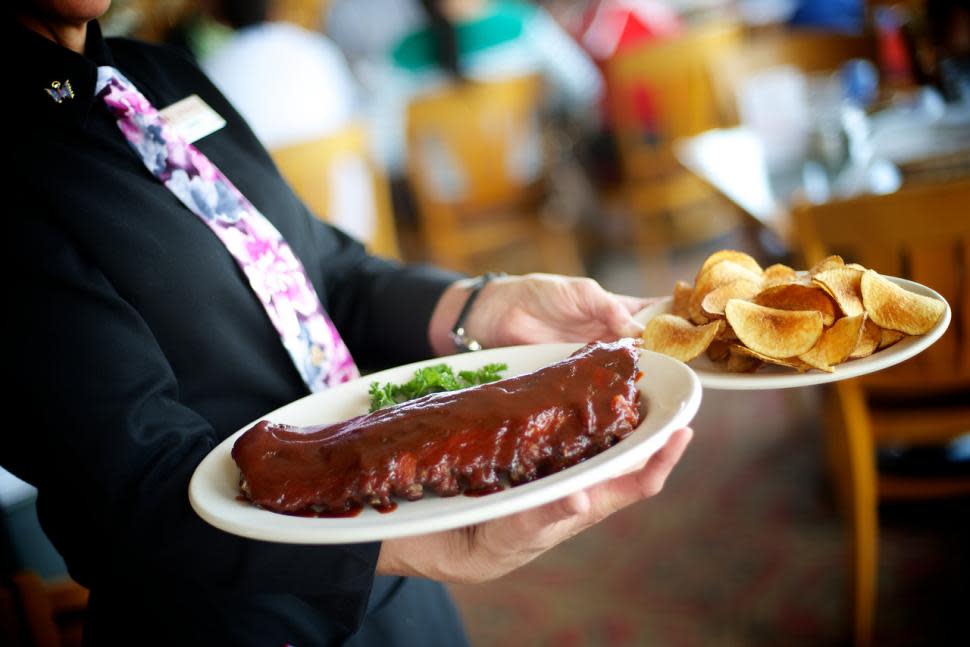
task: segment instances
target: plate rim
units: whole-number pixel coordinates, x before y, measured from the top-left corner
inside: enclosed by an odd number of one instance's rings
[[[541,479],[485,497],[461,497],[462,505],[447,514],[444,521],[419,517],[407,520],[395,519],[393,513],[377,518],[390,520],[379,531],[340,525],[341,519],[300,518],[250,507],[266,516],[267,521],[287,519],[283,526],[270,529],[264,524],[252,525],[215,513],[206,503],[203,495],[215,493],[219,502],[226,503],[217,486],[225,481],[209,482],[226,469],[232,445],[238,437],[259,420],[270,418],[289,408],[327,392],[311,394],[280,407],[235,431],[213,448],[196,467],[189,484],[189,501],[196,514],[210,525],[226,532],[251,539],[292,544],[341,544],[374,541],[441,531],[471,525],[536,507],[617,476],[643,462],[659,449],[673,431],[688,424],[695,416],[701,404],[703,388],[695,372],[683,363],[666,355],[640,349],[641,363],[645,360],[657,370],[659,365],[679,372],[686,385],[677,410],[660,422],[658,428],[625,451],[610,453],[621,443],[581,463]],[[561,343],[513,346],[481,351],[475,355],[513,352],[536,347],[561,350],[564,357],[584,343]],[[440,357],[390,368],[386,371],[405,371],[429,364],[448,362],[449,357]],[[383,372],[361,377],[359,382],[370,382]],[[642,394],[649,396],[651,382],[646,382]],[[295,523],[297,528],[288,527]]]
[[[914,357],[936,342],[948,329],[952,317],[950,305],[944,297],[931,288],[917,282],[893,276],[881,275],[895,284],[914,293],[939,299],[945,306],[944,314],[929,332],[919,336],[910,336],[913,342],[902,347],[903,353],[895,345],[866,357],[835,366],[833,374],[812,369],[804,373],[781,374],[777,373],[739,373],[713,372],[702,367],[688,365],[697,375],[704,388],[714,390],[768,390],[793,388],[826,384],[878,372]],[[643,319],[643,313],[652,312],[654,316],[668,312],[673,296],[666,296],[633,315],[642,325],[654,317]],[[896,348],[897,352],[879,356]]]

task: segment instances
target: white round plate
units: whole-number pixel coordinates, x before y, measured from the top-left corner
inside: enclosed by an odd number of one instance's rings
[[[694,373],[681,362],[660,354],[642,351],[638,365],[643,374],[638,386],[646,413],[641,424],[630,435],[611,448],[573,467],[525,484],[481,497],[438,497],[432,494],[420,500],[400,502],[395,512],[381,514],[366,506],[356,518],[310,518],[273,513],[238,499],[240,471],[229,454],[236,439],[255,422],[239,430],[212,450],[196,469],[189,487],[190,504],[205,521],[227,532],[254,539],[297,544],[353,543],[422,534],[470,525],[542,505],[638,467],[665,443],[671,432],[690,423],[700,405],[702,389]],[[367,412],[369,404],[368,387],[372,381],[400,383],[409,380],[417,368],[445,362],[456,370],[477,369],[490,362],[507,363],[506,377],[529,372],[565,358],[582,344],[545,344],[486,350],[411,364],[379,372],[296,401],[262,417],[280,423],[300,426],[333,423]]]
[[[835,366],[832,373],[815,370],[799,373],[790,368],[774,365],[765,365],[753,373],[732,373],[708,359],[705,353],[688,364],[697,374],[703,387],[716,390],[757,390],[789,388],[827,383],[857,377],[884,369],[909,359],[929,347],[945,333],[951,319],[950,307],[943,297],[933,290],[918,283],[894,277],[885,277],[897,285],[914,293],[938,299],[946,304],[946,311],[939,321],[928,333],[918,336],[908,336],[891,346],[862,359],[851,360]],[[670,313],[671,297],[667,297],[636,313],[633,317],[642,324],[661,314]]]

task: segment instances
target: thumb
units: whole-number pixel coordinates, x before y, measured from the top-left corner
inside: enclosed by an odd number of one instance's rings
[[[628,307],[615,296],[604,293],[603,297],[597,303],[596,313],[597,318],[606,325],[609,331],[618,337],[639,337],[645,327],[634,319]]]
[[[639,337],[644,327],[634,319],[631,313],[631,304],[622,299],[618,296],[607,291],[594,281],[588,281],[580,284],[587,310],[595,319],[606,327],[609,333],[617,337]]]
[[[621,303],[631,314],[635,314],[640,311],[649,306],[653,303],[660,300],[659,298],[648,298],[636,297],[613,293],[614,298],[618,299]]]

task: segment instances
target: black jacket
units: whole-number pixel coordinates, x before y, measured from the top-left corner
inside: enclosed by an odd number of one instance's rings
[[[187,484],[198,462],[219,442],[254,418],[308,393],[263,308],[220,240],[143,166],[94,92],[97,65],[114,64],[160,109],[195,93],[227,120],[228,125],[195,144],[281,232],[305,266],[326,309],[362,367],[391,365],[430,356],[427,334],[430,312],[452,275],[427,268],[404,268],[368,255],[358,243],[312,216],[280,177],[269,156],[237,113],[189,59],[172,50],[123,39],[103,39],[97,21],[90,22],[85,56],[78,55],[4,18],[3,41],[12,81],[5,82],[11,137],[5,182],[6,272],[14,328],[7,338],[14,387],[0,464],[39,488],[38,509],[42,525],[67,562],[72,576],[91,589],[89,643],[312,645],[351,641],[386,644],[395,636],[403,644],[452,644],[463,641],[455,611],[440,586],[373,575],[379,543],[324,547],[282,545],[241,539],[208,526],[188,507]],[[44,89],[69,80],[75,97],[57,103]]]

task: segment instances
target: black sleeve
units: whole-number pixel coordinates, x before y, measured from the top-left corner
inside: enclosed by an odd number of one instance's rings
[[[16,308],[8,343],[12,346],[13,414],[8,418],[2,461],[10,470],[39,488],[38,506],[45,530],[73,568],[72,575],[84,584],[95,587],[99,578],[121,573],[175,573],[203,584],[239,591],[283,592],[313,596],[339,596],[360,614],[366,606],[380,545],[375,543],[324,547],[287,545],[252,541],[221,532],[203,521],[189,508],[188,482],[197,464],[217,443],[213,428],[195,411],[180,403],[179,386],[170,366],[142,317],[119,295],[103,273],[80,255],[60,230],[41,220],[23,219],[14,224],[11,238],[18,242],[6,257],[17,280],[10,286]]]
[[[368,255],[360,244],[342,232],[320,221],[307,212],[316,265],[314,270],[322,276],[326,308],[359,365],[366,369],[386,367],[428,358],[433,355],[428,336],[428,328],[435,305],[448,285],[463,275],[424,265],[403,266],[391,260]]]
[[[463,275],[423,265],[403,266],[396,262],[368,255],[359,242],[313,215],[296,195],[289,191],[288,197],[305,216],[306,230],[287,239],[306,267],[311,279],[321,292],[322,301],[358,365],[367,371],[425,359],[432,355],[427,333],[432,311],[445,288]],[[286,183],[271,157],[236,110],[193,60],[171,47],[159,47],[125,39],[112,39],[116,46],[124,46],[142,67],[163,67],[165,61],[190,79],[183,83],[192,87],[229,122],[235,140],[246,153],[264,164],[273,182]],[[272,214],[278,205],[267,203],[262,205],[264,214]],[[165,74],[158,72],[153,77],[165,78]]]

